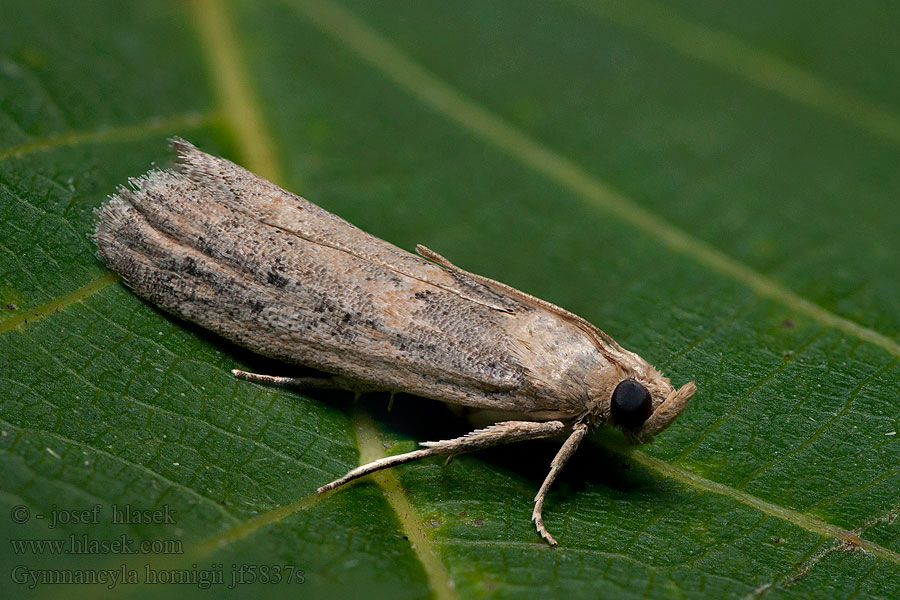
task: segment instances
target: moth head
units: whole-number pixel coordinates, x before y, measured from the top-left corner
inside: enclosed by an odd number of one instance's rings
[[[623,374],[614,385],[609,398],[609,422],[622,429],[627,438],[634,443],[646,443],[672,423],[682,411],[696,390],[695,382],[690,382],[678,389],[673,388],[669,381],[649,365],[643,363],[644,368]]]

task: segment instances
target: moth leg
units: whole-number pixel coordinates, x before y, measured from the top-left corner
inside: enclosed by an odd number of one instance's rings
[[[421,443],[422,449],[398,455],[383,458],[355,468],[342,477],[318,488],[318,493],[323,493],[350,481],[376,471],[428,457],[438,455],[452,456],[506,443],[552,436],[562,432],[565,427],[561,421],[536,422],[526,421],[505,421],[484,428],[475,430],[464,436],[448,440]]]
[[[545,528],[542,517],[543,503],[550,488],[564,465],[575,452],[578,446],[589,430],[586,424],[577,424],[552,461],[550,470],[536,495],[532,519],[535,523],[538,532],[550,545],[556,545],[557,541]]]
[[[238,378],[249,381],[267,384],[282,387],[293,387],[323,389],[340,389],[345,390],[350,389],[350,385],[339,377],[297,377],[299,378],[267,375],[249,372],[237,369],[233,369],[232,374]]]

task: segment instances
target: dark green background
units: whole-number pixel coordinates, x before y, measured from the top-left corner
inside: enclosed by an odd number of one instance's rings
[[[44,2],[7,0],[0,23],[0,516],[3,597],[29,592],[9,579],[13,566],[184,569],[239,565],[293,565],[304,571],[305,583],[244,586],[237,592],[298,597],[353,590],[374,598],[555,596],[568,598],[845,597],[896,598],[900,593],[900,368],[900,151],[900,14],[890,2],[782,2],[766,5],[677,0],[663,4],[596,0],[439,2],[362,1]],[[108,275],[87,239],[94,209],[127,178],[170,160],[164,138],[175,134],[243,164],[404,249],[423,242],[460,265],[551,300],[588,318],[681,383],[694,378],[700,389],[681,418],[652,445],[631,454],[616,433],[598,433],[564,472],[544,508],[547,525],[561,542],[556,549],[541,543],[529,519],[532,499],[556,447],[541,443],[410,465],[311,503],[306,496],[368,455],[412,449],[414,441],[459,435],[468,427],[436,403],[401,395],[388,415],[385,395],[303,394],[235,381],[233,366],[285,374],[290,368],[261,360],[143,302]],[[163,556],[14,554],[10,539],[90,537],[182,540],[186,554]],[[109,522],[112,503],[177,510],[177,525],[121,525]],[[104,505],[102,523],[49,530],[34,514]],[[119,586],[119,596],[222,593],[181,586]],[[95,595],[102,587],[40,586],[30,595]],[[14,524],[9,511],[18,504],[33,511],[28,524]]]

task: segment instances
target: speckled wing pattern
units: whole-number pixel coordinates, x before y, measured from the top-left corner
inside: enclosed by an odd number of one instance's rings
[[[169,311],[263,355],[329,372],[379,389],[404,391],[463,405],[503,410],[548,411],[573,416],[588,402],[588,385],[567,380],[567,372],[584,372],[603,362],[595,341],[580,328],[533,304],[401,249],[371,235],[319,207],[226,160],[205,154],[181,139],[171,142],[180,160],[171,170],[153,170],[121,190],[99,209],[95,238],[100,258],[142,296]]]

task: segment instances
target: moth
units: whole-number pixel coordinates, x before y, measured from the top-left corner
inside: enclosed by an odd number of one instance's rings
[[[634,443],[648,442],[678,417],[697,388],[692,381],[677,389],[649,363],[579,316],[507,285],[461,269],[436,252],[419,245],[416,256],[367,233],[310,202],[226,160],[205,153],[177,137],[169,142],[179,159],[171,169],[155,169],[119,188],[97,211],[93,238],[100,258],[139,295],[170,312],[263,355],[324,372],[321,378],[279,377],[234,371],[241,378],[274,384],[344,388],[348,390],[402,392],[489,412],[498,422],[454,439],[422,443],[420,450],[376,460],[318,488],[320,494],[374,471],[434,455],[451,456],[500,444],[565,434],[565,439],[536,495],[532,518],[540,535],[553,546],[556,541],[543,524],[542,508],[549,489],[586,434],[602,423],[616,426]]]

